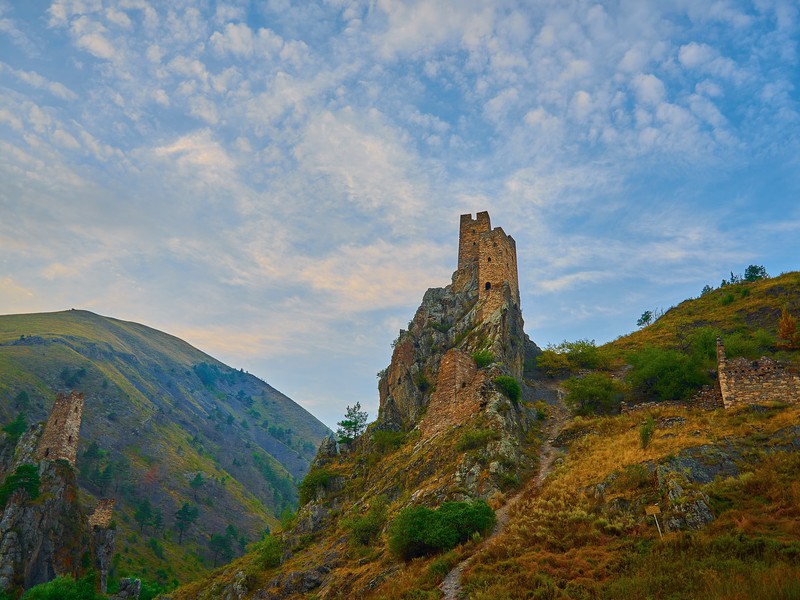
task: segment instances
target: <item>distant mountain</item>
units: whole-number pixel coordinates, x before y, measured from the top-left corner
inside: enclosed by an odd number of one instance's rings
[[[305,474],[321,440],[329,433],[328,428],[296,403],[253,375],[231,368],[175,337],[142,325],[75,310],[54,313],[0,316],[0,419],[5,425],[22,413],[29,424],[46,419],[57,392],[75,388],[86,395],[78,459],[79,481],[84,502],[90,509],[101,496],[116,496],[115,519],[120,529],[116,575],[131,573],[166,582],[182,580],[211,566],[220,549],[211,550],[207,543],[213,534],[225,535],[231,542],[230,554],[239,554],[245,542],[257,539],[266,528],[275,526],[281,513],[297,506],[297,483]],[[186,503],[198,507],[198,516],[179,544],[174,515]]]

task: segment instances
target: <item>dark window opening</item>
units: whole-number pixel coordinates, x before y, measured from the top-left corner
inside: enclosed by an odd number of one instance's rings
[[[491,257],[488,257],[487,260],[490,264],[491,261]]]
[[[50,456],[49,455],[50,449],[48,448],[46,448],[44,455],[46,457]]]
[[[70,443],[72,442],[72,438],[71,434],[68,438],[68,442]]]
[[[485,286],[485,290],[490,290],[491,288],[491,284],[490,282],[486,282]]]

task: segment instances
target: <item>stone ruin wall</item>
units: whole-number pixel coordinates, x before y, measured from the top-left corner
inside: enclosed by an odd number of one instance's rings
[[[728,361],[724,355],[724,348],[719,342],[718,351],[718,380],[725,409],[744,404],[756,404],[775,401],[779,402],[796,403],[800,402],[800,375],[787,369],[772,359],[764,357],[756,361],[751,361],[744,358],[738,358]]]
[[[115,503],[115,499],[102,498],[98,503],[93,513],[89,516],[88,521],[90,528],[98,527],[102,529],[106,529],[110,527],[113,515],[113,507]]]
[[[479,372],[472,356],[456,348],[452,348],[446,352],[442,359],[435,389],[424,417],[419,425],[423,438],[428,438],[441,431],[463,422],[480,410],[480,396],[478,392],[486,374]]]
[[[37,449],[36,460],[53,460],[62,459],[66,460],[74,467],[76,462],[77,452],[84,399],[84,394],[72,391],[68,394],[58,393]]]

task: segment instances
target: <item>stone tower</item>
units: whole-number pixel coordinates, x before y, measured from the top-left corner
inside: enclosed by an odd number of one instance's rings
[[[455,287],[464,289],[473,276],[477,276],[478,298],[482,304],[481,315],[490,315],[504,303],[504,284],[508,285],[511,301],[518,308],[520,301],[515,240],[499,227],[492,229],[489,213],[485,211],[477,213],[475,220],[470,213],[461,215],[460,220],[458,267],[454,280]]]
[[[72,391],[68,394],[58,394],[36,451],[36,459],[41,460],[52,460],[63,459],[68,461],[73,467],[75,466],[84,399],[84,394]]]

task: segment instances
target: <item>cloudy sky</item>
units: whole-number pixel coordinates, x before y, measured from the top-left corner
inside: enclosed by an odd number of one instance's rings
[[[584,337],[604,342],[630,331],[644,309],[667,308],[753,263],[774,274],[797,269],[800,246],[800,63],[800,11],[796,0],[451,0],[352,0],[224,2],[185,0],[0,0],[0,313],[17,313],[81,308],[165,330],[232,365],[264,378],[332,426],[355,401],[377,414],[376,372],[389,363],[391,342],[410,319],[426,288],[446,285],[456,265],[459,214],[489,209],[493,222],[517,239],[523,312],[529,334],[539,345]]]

